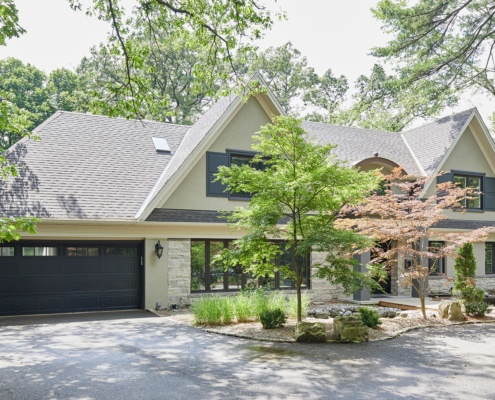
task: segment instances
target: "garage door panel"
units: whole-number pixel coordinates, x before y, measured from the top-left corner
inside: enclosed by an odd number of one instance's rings
[[[140,308],[142,303],[143,273],[140,254],[142,244],[118,244],[119,249],[125,249],[124,253],[131,256],[105,257],[105,243],[98,243],[101,249],[99,256],[83,257],[68,256],[67,247],[75,244],[55,243],[43,243],[42,247],[58,247],[58,256],[21,256],[23,243],[16,244],[16,257],[0,257],[0,315],[66,312]],[[116,247],[113,242],[110,246]]]

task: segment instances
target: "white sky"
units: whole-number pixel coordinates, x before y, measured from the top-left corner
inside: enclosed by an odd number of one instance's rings
[[[319,74],[330,68],[337,75],[345,75],[352,86],[357,77],[362,74],[368,75],[376,59],[368,55],[371,48],[386,43],[386,36],[381,30],[379,22],[373,18],[370,9],[377,0],[278,0],[277,6],[285,10],[289,21],[276,22],[273,30],[267,33],[260,47],[279,46],[289,41],[307,57],[309,65],[314,67]],[[75,69],[83,56],[88,55],[91,47],[105,40],[110,27],[105,23],[89,17],[82,12],[74,12],[70,8],[67,0],[16,0],[21,24],[28,32],[19,38],[8,41],[6,47],[0,47],[0,58],[13,57],[32,64],[48,73],[54,69],[62,67]],[[489,126],[488,116],[495,108],[482,96],[466,97],[456,110],[477,106]],[[123,0],[131,4],[133,0]],[[451,112],[446,110],[443,114]]]

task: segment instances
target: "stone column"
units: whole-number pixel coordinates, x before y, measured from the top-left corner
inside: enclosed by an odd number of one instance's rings
[[[191,244],[190,240],[168,239],[168,301],[170,306],[174,305],[174,304],[180,307],[190,303],[191,262]]]
[[[354,266],[354,270],[360,272],[366,272],[367,270],[366,265],[370,263],[371,255],[369,251],[355,256],[353,257],[360,263]],[[371,298],[369,290],[365,288],[361,290],[356,291],[353,295],[353,299],[357,301],[369,301]]]

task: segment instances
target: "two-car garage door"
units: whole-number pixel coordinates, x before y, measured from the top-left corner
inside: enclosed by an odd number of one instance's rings
[[[142,242],[36,242],[23,242],[2,244],[0,248],[0,315],[31,314],[107,310],[130,309],[142,308],[143,288]]]

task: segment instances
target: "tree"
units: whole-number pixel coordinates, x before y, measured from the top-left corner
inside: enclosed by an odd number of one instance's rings
[[[0,75],[2,78],[0,81],[0,90],[2,97],[10,102],[14,105],[16,110],[23,110],[24,115],[29,121],[27,129],[31,130],[49,117],[55,110],[50,102],[49,93],[46,87],[46,76],[44,72],[29,64],[25,64],[20,60],[13,58],[7,58],[0,61]],[[19,140],[22,136],[14,130],[10,131],[8,130],[4,132],[4,140],[2,144],[2,148],[8,147]]]
[[[320,77],[315,74],[310,85],[307,89],[303,97],[304,103],[317,109],[305,117],[306,119],[316,122],[333,122],[336,114],[346,99],[346,95],[349,87],[347,78],[343,75],[339,77],[334,76],[330,68]]]
[[[60,68],[51,72],[48,78],[46,86],[48,93],[51,106],[56,110],[84,112],[88,112],[88,105],[89,97],[87,92],[89,88],[83,84],[83,81],[79,75],[65,68]]]
[[[5,46],[8,39],[22,35],[25,31],[19,24],[18,11],[14,0],[3,0],[0,6],[0,46]]]
[[[147,33],[146,24],[134,34],[132,40],[135,46],[147,47],[150,55],[144,62],[142,70],[136,72],[149,88],[151,102],[143,103],[139,110],[132,110],[126,102],[126,93],[113,90],[125,82],[125,65],[120,57],[113,55],[107,45],[101,45],[99,49],[93,48],[90,57],[83,59],[77,69],[79,79],[83,81],[89,95],[88,102],[92,110],[101,114],[127,116],[137,113],[138,117],[159,121],[182,124],[190,124],[197,118],[212,101],[214,97],[225,84],[221,77],[206,82],[201,81],[194,76],[195,65],[208,63],[209,50],[201,46],[191,39],[192,35],[188,32],[183,32],[172,40],[162,33],[162,38],[154,47],[150,47],[145,37]],[[227,71],[229,67],[219,63],[215,69],[215,76],[221,76],[219,69]]]
[[[437,115],[444,107],[455,105],[456,97],[449,91],[439,91],[436,86],[427,81],[418,81],[406,86],[400,76],[387,74],[381,65],[375,63],[369,76],[361,75],[356,82],[352,105],[347,109],[340,110],[332,116],[332,122],[344,125],[357,126],[367,129],[373,129],[394,132],[400,132],[415,120],[419,118],[429,118]]]
[[[8,132],[15,132],[29,137],[30,133],[27,128],[30,122],[28,113],[18,108],[15,104],[10,93],[6,93],[0,89],[0,146],[3,144],[4,138]],[[24,33],[23,29],[18,23],[18,11],[13,0],[4,0],[0,7],[0,45],[5,45],[7,40],[13,37],[17,37]],[[20,237],[19,231],[28,232],[33,234],[36,233],[36,219],[27,217],[23,217],[17,218],[10,217],[6,218],[0,218],[0,243],[5,241],[18,240]],[[0,152],[0,178],[7,179],[10,175],[14,176],[18,173],[15,165],[6,157]]]
[[[389,188],[382,194],[375,193],[358,206],[346,208],[351,218],[339,220],[339,227],[353,229],[362,234],[367,235],[379,242],[391,242],[395,245],[384,248],[376,247],[371,262],[377,265],[382,264],[389,272],[396,267],[400,278],[399,283],[404,286],[412,287],[419,293],[422,315],[426,320],[425,300],[428,288],[427,284],[429,275],[440,273],[438,269],[440,261],[446,257],[458,258],[457,249],[466,243],[484,241],[493,228],[483,228],[467,232],[447,232],[435,230],[436,223],[448,218],[443,210],[454,208],[460,211],[466,198],[475,194],[469,189],[463,189],[450,183],[437,184],[437,194],[423,198],[423,189],[434,177],[419,179],[406,175],[398,168],[385,178]],[[436,244],[428,247],[428,240],[433,238]]]
[[[294,48],[291,42],[278,47],[270,47],[265,51],[253,56],[249,73],[250,75],[256,72],[260,72],[273,92],[285,112],[294,114],[297,108],[293,101],[297,98],[301,99],[305,92],[318,78],[313,68],[308,66],[306,57],[302,55],[299,50]]]
[[[122,114],[122,108],[138,113],[140,109],[153,109],[153,92],[150,88],[150,83],[141,72],[147,68],[146,60],[159,51],[159,45],[167,34],[167,43],[184,36],[186,32],[191,33],[187,41],[208,50],[207,62],[194,64],[192,74],[197,81],[205,83],[208,87],[219,78],[230,78],[239,83],[243,83],[235,68],[234,58],[243,57],[254,50],[254,41],[262,36],[264,31],[272,26],[272,13],[261,0],[214,0],[188,0],[184,1],[170,0],[138,0],[137,5],[132,11],[132,17],[127,19],[125,7],[117,0],[92,0],[86,12],[110,23],[113,29],[108,41],[109,50],[113,57],[118,58],[123,67],[123,79],[115,79],[115,85],[107,86],[109,97],[119,96],[122,100],[117,103],[121,109],[117,113]],[[136,25],[147,24],[146,46],[141,45],[132,39]],[[82,9],[82,2],[78,0],[68,0],[74,9]],[[220,64],[230,64],[229,72],[215,70]]]
[[[373,173],[364,173],[349,167],[330,153],[334,147],[330,145],[322,146],[309,142],[306,133],[300,126],[300,120],[290,117],[276,117],[273,124],[266,125],[255,135],[253,148],[258,154],[250,165],[221,167],[217,177],[234,193],[251,193],[252,197],[248,207],[237,209],[229,218],[236,228],[248,233],[236,241],[233,249],[226,249],[222,255],[226,268],[241,265],[247,273],[251,273],[256,277],[274,274],[278,270],[295,281],[298,305],[297,319],[301,322],[301,287],[305,273],[309,267],[306,256],[313,251],[326,253],[325,260],[320,263],[314,263],[311,267],[317,270],[316,276],[327,279],[333,284],[342,284],[347,294],[365,286],[378,286],[370,276],[353,270],[354,260],[350,255],[358,248],[368,245],[368,239],[352,231],[336,229],[335,223],[344,206],[359,204],[377,185],[377,176]],[[277,266],[274,260],[286,250],[291,250],[293,270],[289,265]],[[279,243],[269,240],[276,238],[286,240],[286,244],[281,247]],[[282,224],[280,220],[288,220]]]
[[[436,86],[438,91],[463,90],[469,88],[482,89],[495,96],[495,83],[494,33],[495,21],[493,4],[484,0],[420,0],[411,4],[400,0],[380,0],[372,12],[383,24],[383,29],[394,36],[386,46],[375,48],[372,53],[376,56],[396,61],[400,72],[404,87],[412,85],[419,80],[427,80]]]

